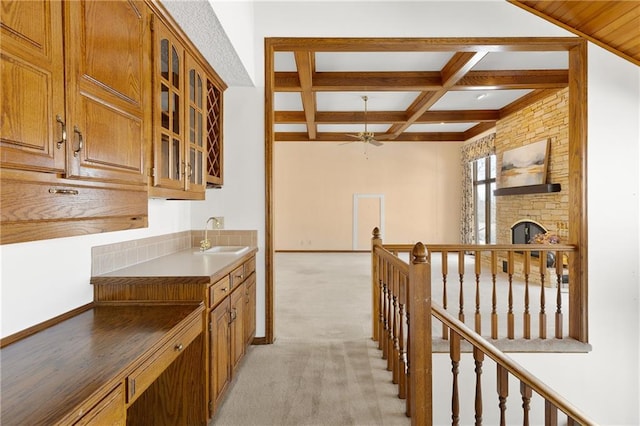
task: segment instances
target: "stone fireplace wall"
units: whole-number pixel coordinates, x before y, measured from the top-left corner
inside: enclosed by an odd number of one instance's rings
[[[561,183],[561,192],[545,194],[509,195],[496,197],[497,244],[511,244],[511,226],[517,221],[523,219],[531,219],[540,223],[551,232],[557,232],[563,242],[567,242],[568,230],[569,197],[568,190],[568,143],[569,122],[568,109],[568,89],[564,89],[497,122],[495,139],[498,173],[498,187],[500,187],[500,171],[503,153],[507,150],[548,138],[550,142],[547,173],[547,183]]]

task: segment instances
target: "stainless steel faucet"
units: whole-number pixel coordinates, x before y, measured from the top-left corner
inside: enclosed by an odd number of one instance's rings
[[[207,237],[208,226],[209,222],[215,222],[215,228],[219,228],[219,220],[215,217],[209,217],[205,225],[204,232],[204,239],[200,241],[200,249],[201,251],[205,251],[211,248],[211,244]]]

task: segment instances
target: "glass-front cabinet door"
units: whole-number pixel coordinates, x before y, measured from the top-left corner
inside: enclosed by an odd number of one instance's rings
[[[187,140],[188,154],[186,170],[187,177],[185,189],[193,191],[204,191],[206,187],[206,165],[207,141],[205,133],[206,129],[206,76],[202,70],[191,57],[187,55],[187,72],[188,102],[187,113],[188,127]]]
[[[163,188],[181,190],[186,187],[185,176],[187,172],[186,166],[183,117],[184,87],[184,50],[179,41],[159,22],[156,26],[155,46],[154,81],[155,104],[154,113],[154,161],[153,178],[154,186]]]

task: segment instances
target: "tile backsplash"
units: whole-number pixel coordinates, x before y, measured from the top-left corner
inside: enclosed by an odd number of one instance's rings
[[[199,247],[204,235],[204,230],[192,230],[140,239],[92,247],[92,276],[100,275],[187,249],[191,247]],[[254,247],[258,244],[256,230],[208,230],[207,236],[212,245],[246,245]]]

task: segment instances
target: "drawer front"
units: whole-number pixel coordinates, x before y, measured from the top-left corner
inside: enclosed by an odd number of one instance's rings
[[[229,277],[227,275],[226,277],[217,282],[212,286],[210,287],[209,294],[210,307],[214,307],[218,305],[224,298],[230,294],[230,290],[231,286]]]
[[[256,266],[256,259],[257,258],[253,257],[251,259],[247,260],[244,264],[244,275],[248,277],[251,273],[255,272]]]
[[[45,182],[34,182],[2,179],[2,192],[0,193],[1,217],[2,222],[12,222],[62,220],[71,218],[82,219],[119,216],[121,217],[146,218],[148,204],[147,193],[144,191],[94,187],[69,184],[60,184]]]
[[[99,402],[96,406],[92,408],[77,422],[73,425],[80,426],[119,425],[126,426],[126,415],[122,385],[119,385],[116,389],[109,393],[109,395]]]
[[[182,352],[202,331],[202,327],[201,318],[199,317],[193,321],[165,346],[154,353],[139,367],[131,374],[127,378],[127,403],[130,404],[146,390],[155,380]]]
[[[243,282],[245,277],[244,269],[244,265],[242,265],[234,269],[230,275],[231,281],[231,288],[234,288]]]

